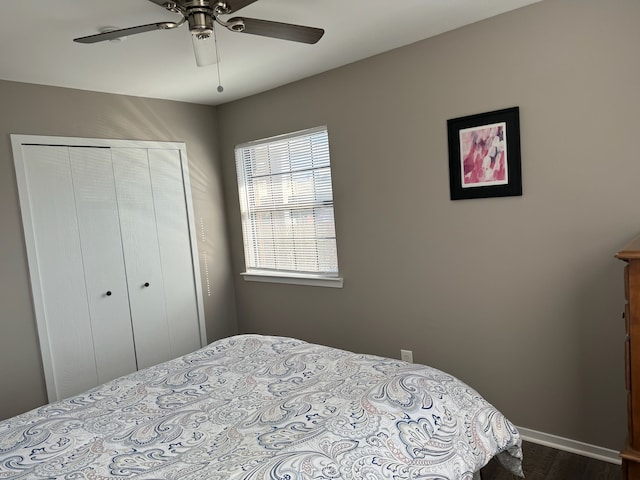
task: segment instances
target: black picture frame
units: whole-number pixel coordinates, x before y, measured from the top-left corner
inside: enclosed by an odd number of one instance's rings
[[[494,197],[517,196],[522,195],[521,156],[519,107],[512,107],[504,109],[447,120],[449,156],[450,190],[451,200]]]

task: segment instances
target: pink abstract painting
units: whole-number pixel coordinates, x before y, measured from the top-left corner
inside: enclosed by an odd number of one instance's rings
[[[462,188],[475,187],[489,185],[503,185],[508,184],[508,173],[506,139],[506,121],[493,124],[459,130],[460,146],[460,155],[462,179]]]

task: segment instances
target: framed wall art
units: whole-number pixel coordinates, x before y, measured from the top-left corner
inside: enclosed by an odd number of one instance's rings
[[[451,119],[447,121],[448,131],[450,182],[451,200],[493,197],[514,196],[522,195],[521,160],[519,121],[519,106],[500,110]]]

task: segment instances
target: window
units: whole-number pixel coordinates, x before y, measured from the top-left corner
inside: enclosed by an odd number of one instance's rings
[[[327,127],[318,127],[312,129],[256,141],[237,146],[235,150],[246,265],[245,279],[251,280],[320,285],[342,287],[342,281],[339,277],[337,255],[328,136]]]

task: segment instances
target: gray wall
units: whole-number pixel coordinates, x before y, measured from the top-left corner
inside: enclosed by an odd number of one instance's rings
[[[470,383],[520,426],[613,449],[621,449],[625,434],[625,398],[623,377],[622,264],[612,255],[640,231],[640,160],[637,153],[640,71],[637,49],[640,44],[640,3],[636,0],[549,0],[302,81],[217,108],[240,331],[292,336],[354,350],[398,357],[400,348],[413,349],[415,360],[449,371]],[[245,282],[239,276],[244,264],[233,152],[234,144],[323,124],[328,124],[331,148],[339,262],[345,288],[338,289]],[[521,107],[523,197],[449,201],[446,119],[513,106]]]
[[[236,332],[235,299],[231,280],[228,241],[223,201],[215,109],[211,107],[24,84],[0,81],[0,192],[2,196],[0,203],[0,340],[0,419],[20,413],[47,402],[33,310],[10,139],[10,133],[102,138],[175,141],[186,141],[194,205],[194,211],[199,237],[198,245],[202,278],[207,334],[210,341]],[[207,293],[204,261],[206,255],[211,293]],[[204,225],[205,238],[200,237]]]

